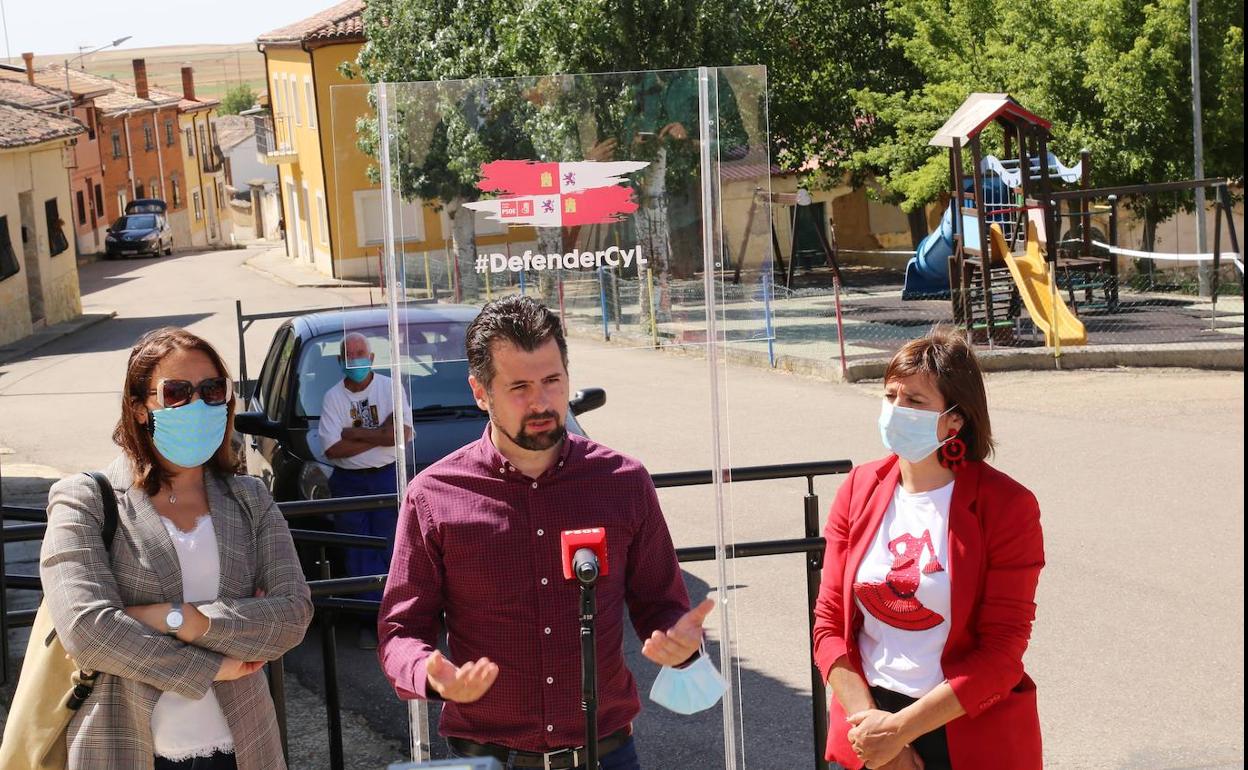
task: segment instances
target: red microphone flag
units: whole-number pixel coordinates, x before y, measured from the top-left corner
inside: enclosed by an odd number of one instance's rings
[[[599,562],[599,575],[608,575],[608,565],[605,528],[597,527],[592,528],[562,531],[561,536],[563,578],[570,580],[576,577],[573,571],[573,559],[575,552],[583,548],[589,548],[593,550]]]

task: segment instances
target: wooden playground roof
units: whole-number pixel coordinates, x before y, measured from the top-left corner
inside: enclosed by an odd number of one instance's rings
[[[997,120],[1010,124],[1021,122],[1040,127],[1048,131],[1052,124],[1022,107],[1013,97],[1006,93],[972,93],[929,141],[930,146],[952,147],[956,137],[963,146],[990,123]]]

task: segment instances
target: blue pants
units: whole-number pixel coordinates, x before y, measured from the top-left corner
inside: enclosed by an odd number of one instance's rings
[[[598,763],[600,770],[641,770],[634,740],[631,736],[627,742],[608,754],[600,757]],[[450,754],[452,758],[462,758],[451,747]],[[513,770],[514,766],[510,762],[505,765],[506,770]],[[577,770],[585,770],[585,765],[581,765]]]
[[[336,531],[343,533],[386,537],[391,543],[385,550],[366,548],[349,548],[345,550],[345,563],[348,577],[388,573],[397,521],[397,507],[374,510],[339,513],[334,515]],[[397,485],[394,464],[375,471],[360,471],[336,468],[329,479],[331,493],[334,498],[397,493]],[[381,593],[375,591],[353,595],[355,599],[381,600]]]

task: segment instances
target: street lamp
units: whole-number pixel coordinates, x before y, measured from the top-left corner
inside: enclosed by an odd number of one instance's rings
[[[104,50],[108,48],[116,47],[132,38],[129,35],[116,39],[109,43],[90,50],[84,51],[89,46],[78,46],[79,54],[72,59],[68,59],[64,61],[66,91],[68,99],[67,110],[72,112],[73,100],[69,74],[71,62],[76,61],[82,61],[84,57],[93,53]],[[85,62],[82,66],[85,72]]]
[[[68,61],[82,61],[84,57],[108,48],[116,47],[129,40],[132,36],[124,36],[109,43],[90,50],[83,50],[89,48],[89,46],[78,46],[79,55]],[[85,72],[85,61],[80,66]]]

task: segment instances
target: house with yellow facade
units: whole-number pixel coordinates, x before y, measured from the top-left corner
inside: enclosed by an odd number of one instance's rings
[[[171,209],[187,208],[188,213],[186,219],[189,243],[193,246],[222,246],[231,243],[232,219],[228,211],[228,200],[225,187],[225,173],[224,158],[218,142],[216,127],[218,100],[197,99],[192,68],[184,65],[181,69],[182,83],[182,97],[178,105],[179,127],[182,134],[183,172],[185,176],[185,193],[179,185],[173,185],[172,196],[176,198],[185,195],[189,200],[171,202]]]
[[[71,221],[70,165],[73,141],[87,133],[84,125],[69,116],[0,100],[0,345],[8,344],[46,326],[69,320],[81,315],[76,242]]]
[[[377,275],[377,267],[365,264],[377,252],[355,239],[354,191],[375,189],[366,174],[370,160],[356,148],[354,126],[345,131],[333,130],[331,88],[352,83],[339,72],[339,64],[354,61],[364,41],[362,18],[363,0],[348,0],[318,14],[260,36],[256,42],[266,61],[269,113],[257,117],[257,152],[263,162],[277,167],[287,251],[291,258],[332,277],[351,278]]]
[[[375,114],[369,103],[369,84],[344,76],[341,65],[353,65],[364,42],[363,0],[346,0],[313,16],[259,36],[256,43],[266,59],[268,112],[256,116],[257,153],[262,162],[277,167],[288,256],[330,277],[377,281],[382,269],[384,196],[380,184],[370,180],[368,171],[376,162],[357,147],[357,119]],[[406,255],[444,256],[449,247],[449,220],[436,203],[418,200],[405,203],[395,211],[395,239]],[[482,247],[502,243],[509,237],[505,228],[477,217],[477,244]],[[532,238],[532,233],[513,232],[512,238]]]

